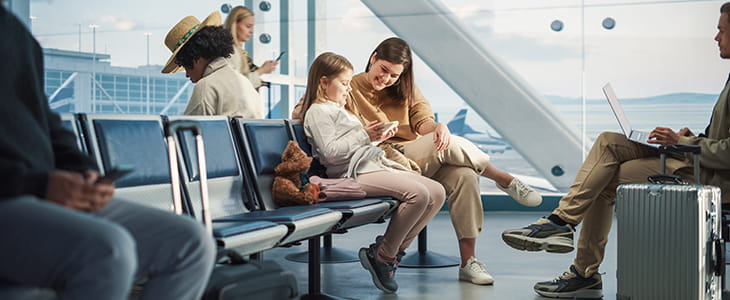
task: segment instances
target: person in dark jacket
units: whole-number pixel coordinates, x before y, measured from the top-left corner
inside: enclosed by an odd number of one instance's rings
[[[143,276],[148,279],[139,299],[199,299],[214,265],[215,248],[211,236],[194,220],[156,209],[113,198],[114,188],[111,182],[97,182],[99,174],[93,161],[78,150],[74,134],[62,126],[59,116],[51,111],[44,93],[43,58],[40,46],[28,31],[13,15],[0,4],[0,25],[3,29],[3,42],[0,46],[0,55],[3,59],[3,70],[0,74],[0,98],[3,108],[0,112],[0,243],[0,281],[12,285],[46,288],[54,290],[60,299],[127,299],[135,276]]]

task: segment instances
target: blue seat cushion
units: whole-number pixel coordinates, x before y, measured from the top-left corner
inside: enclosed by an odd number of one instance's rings
[[[228,222],[251,221],[267,221],[281,223],[292,223],[304,219],[332,212],[332,210],[325,208],[320,208],[308,206],[292,206],[290,207],[284,207],[273,210],[265,211],[253,211],[245,213],[231,215],[224,217],[214,219],[213,222]]]
[[[326,202],[322,202],[312,206],[317,207],[333,209],[339,210],[340,209],[352,209],[364,207],[377,204],[383,203],[383,200],[379,199],[365,199],[361,200],[336,201]]]
[[[272,227],[279,226],[278,224],[272,222],[262,221],[253,221],[251,222],[235,222],[217,223],[213,223],[213,235],[217,238],[221,238],[235,235],[258,230],[264,229]]]

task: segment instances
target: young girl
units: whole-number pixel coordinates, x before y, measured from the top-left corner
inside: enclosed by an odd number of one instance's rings
[[[235,51],[229,60],[234,70],[239,71],[250,80],[254,87],[257,91],[262,82],[261,75],[267,74],[273,72],[279,62],[272,60],[265,61],[261,66],[255,65],[247,52],[242,47],[242,43],[249,41],[253,33],[254,29],[255,20],[253,12],[248,8],[244,6],[236,6],[229,14],[224,24],[224,28],[232,33],[234,41],[233,47]]]
[[[346,109],[346,101],[351,90],[349,85],[353,72],[353,67],[346,58],[332,53],[323,53],[314,60],[310,69],[306,90],[302,104],[302,115],[305,132],[313,149],[313,153],[327,169],[327,175],[332,178],[341,177],[352,177],[362,186],[368,197],[389,196],[400,200],[400,205],[392,216],[385,234],[368,247],[360,249],[359,256],[361,263],[371,274],[374,284],[385,293],[394,293],[398,287],[393,277],[398,261],[411,242],[441,208],[445,200],[445,190],[438,182],[406,170],[400,165],[385,158],[381,149],[374,145],[395,135],[397,127],[384,132],[382,121],[371,122],[365,128],[357,118]]]
[[[254,118],[262,118],[263,114],[260,97],[248,80],[239,73],[233,70],[226,59],[233,51],[233,40],[230,33],[221,27],[221,14],[215,11],[201,23],[193,16],[185,17],[169,31],[165,39],[166,46],[172,51],[172,55],[162,72],[171,73],[186,70],[186,75],[195,85],[193,93],[185,111],[185,115],[227,115],[231,117]]]

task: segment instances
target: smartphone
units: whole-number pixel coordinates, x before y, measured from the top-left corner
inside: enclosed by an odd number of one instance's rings
[[[282,51],[279,55],[274,61],[279,61],[283,56],[284,55],[286,54],[286,51]]]
[[[101,176],[97,179],[96,183],[112,183],[117,180],[127,175],[133,171],[133,169],[128,167],[115,167],[110,170],[111,171],[106,172],[103,176]]]
[[[385,122],[382,127],[384,132],[386,132],[398,126],[399,124],[399,122],[397,121],[391,121],[389,122]]]

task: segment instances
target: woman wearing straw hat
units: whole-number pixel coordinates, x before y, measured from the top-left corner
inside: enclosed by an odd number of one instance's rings
[[[231,68],[227,59],[233,52],[233,40],[231,34],[220,26],[222,17],[219,12],[214,12],[201,22],[193,16],[187,16],[175,25],[168,33],[165,39],[165,45],[172,51],[172,55],[163,69],[161,73],[172,73],[186,70],[186,76],[196,85],[184,115],[227,115],[231,117],[252,118],[262,118],[263,114],[259,96],[249,81],[239,73]]]
[[[253,33],[255,21],[253,12],[248,8],[244,6],[238,6],[232,9],[225,21],[224,28],[232,33],[234,41],[234,54],[230,57],[230,62],[233,68],[241,73],[248,78],[257,90],[262,84],[261,75],[271,73],[275,69],[278,64],[278,60],[270,60],[266,61],[260,66],[255,65],[252,59],[249,55],[242,47],[242,43],[249,41]]]

